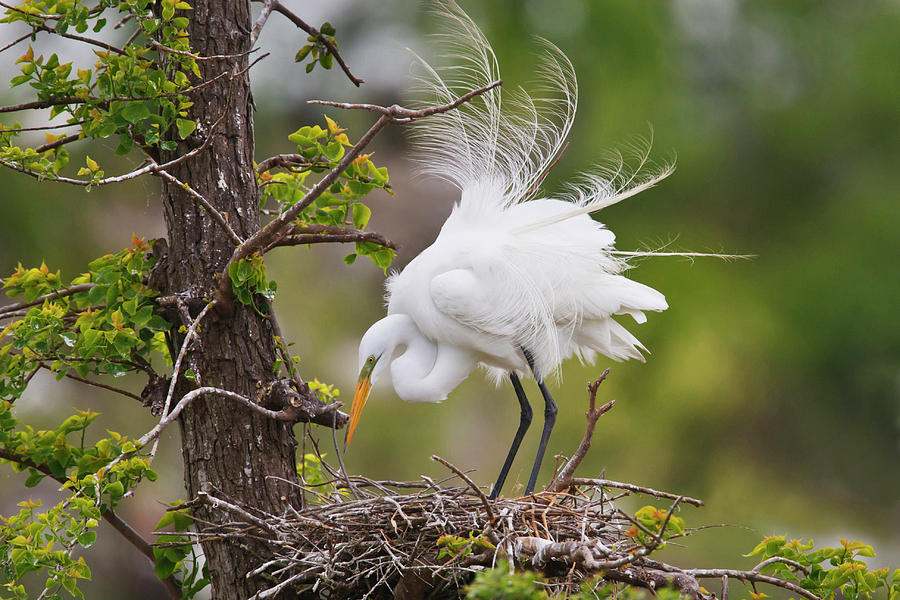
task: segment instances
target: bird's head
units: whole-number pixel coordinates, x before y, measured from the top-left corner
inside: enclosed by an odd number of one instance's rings
[[[351,409],[350,420],[346,431],[344,449],[349,446],[366,402],[373,386],[390,361],[389,350],[393,343],[393,335],[387,319],[383,319],[372,326],[362,338],[359,348],[359,374]]]

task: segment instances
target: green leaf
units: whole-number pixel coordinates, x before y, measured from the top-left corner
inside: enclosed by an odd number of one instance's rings
[[[364,229],[369,221],[371,214],[371,209],[363,204],[357,203],[353,205],[353,220],[354,226],[358,229]]]
[[[320,32],[325,35],[331,36],[335,35],[336,31],[330,22],[325,21],[327,22],[323,23],[320,29]]]
[[[163,580],[171,576],[175,569],[177,564],[171,561],[164,555],[157,557],[154,567],[154,572],[159,579]],[[156,554],[157,549],[154,547],[154,554]]]
[[[303,61],[312,49],[314,47],[311,45],[306,45],[301,48],[295,55],[295,62],[299,62]]]
[[[96,541],[97,535],[97,531],[86,531],[81,534],[77,536],[77,542],[85,548],[89,548]]]
[[[121,111],[121,116],[129,122],[134,124],[151,115],[144,102],[130,102]]]
[[[176,119],[176,126],[178,130],[179,136],[183,139],[187,138],[196,128],[197,124],[195,121],[184,119]]]
[[[333,56],[330,52],[324,54],[320,57],[319,62],[325,69],[331,69],[333,65]]]
[[[25,483],[25,486],[29,488],[35,487],[45,476],[45,475],[39,472],[34,469],[30,469],[30,474]]]

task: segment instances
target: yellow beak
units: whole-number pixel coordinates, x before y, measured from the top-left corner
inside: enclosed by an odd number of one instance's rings
[[[371,390],[371,367],[367,373],[365,369],[361,374],[356,388],[352,405],[349,424],[345,436],[344,450],[345,452],[352,439],[363,409]]]

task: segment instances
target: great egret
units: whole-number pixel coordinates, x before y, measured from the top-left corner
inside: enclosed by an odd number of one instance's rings
[[[502,100],[499,87],[454,110],[413,124],[414,151],[424,171],[458,186],[461,196],[434,243],[387,280],[387,315],[365,332],[359,347],[360,371],[344,443],[349,445],[374,381],[389,368],[396,395],[408,402],[440,402],[479,365],[498,381],[508,375],[521,407],[519,426],[490,497],[497,497],[533,415],[519,377],[531,371],[543,396],[545,421],[536,458],[525,493],[532,493],[558,408],[543,382],[570,355],[591,361],[597,352],[615,360],[642,359],[643,345],[612,316],[629,314],[638,324],[646,321],[644,311],[664,311],[668,306],[662,293],[621,275],[628,265],[614,253],[614,234],[588,215],[649,188],[671,172],[671,166],[648,173],[648,146],[640,151],[635,169],[626,169],[621,154],[613,163],[582,176],[561,200],[536,197],[538,187],[562,151],[573,122],[577,101],[577,86],[572,64],[558,48],[545,40],[538,69],[543,85],[541,98],[517,89],[511,102]],[[418,82],[432,101],[450,102],[462,91],[473,90],[499,78],[496,56],[480,30],[454,2],[440,2],[444,41],[453,66],[437,71],[421,60],[425,73]]]

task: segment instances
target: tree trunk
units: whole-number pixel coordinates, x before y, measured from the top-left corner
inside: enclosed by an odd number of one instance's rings
[[[290,486],[271,477],[296,482],[295,450],[297,445],[291,424],[265,418],[234,403],[212,398],[199,398],[180,415],[186,487],[189,499],[202,491],[273,514],[282,514],[290,504],[299,509],[300,500]],[[170,169],[171,173],[206,197],[226,218],[232,229],[245,238],[259,229],[259,193],[253,169],[254,137],[251,94],[247,72],[231,80],[226,76],[192,94],[191,118],[198,122],[197,132],[181,144],[175,155],[189,151],[204,140],[225,110],[227,114],[215,130],[214,141],[204,152]],[[200,343],[189,366],[200,376],[202,385],[219,387],[253,398],[258,385],[272,380],[275,350],[271,323],[252,309],[236,303],[233,313],[224,318],[211,313],[201,325]],[[163,194],[169,243],[166,292],[194,299],[211,297],[235,246],[223,228],[177,185],[166,184]],[[248,0],[192,0],[189,31],[192,51],[201,55],[232,55],[249,51],[251,22]],[[245,574],[265,561],[266,546],[249,539],[240,544],[234,541],[207,542],[203,544],[215,599],[247,599],[260,589],[260,581],[247,580]],[[249,61],[245,53],[238,58],[199,62],[204,78],[245,69]],[[207,509],[197,516],[215,523],[231,520],[234,516]],[[192,317],[198,312],[194,303]]]

